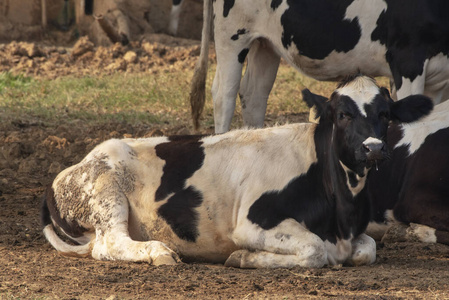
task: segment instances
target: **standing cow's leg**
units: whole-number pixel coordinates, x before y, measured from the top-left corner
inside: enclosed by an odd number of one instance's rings
[[[235,108],[237,93],[238,93],[244,61],[249,50],[249,44],[243,45],[241,43],[229,44],[228,40],[226,47],[220,46],[223,42],[216,40],[217,69],[212,87],[212,95],[214,103],[214,113],[215,133],[222,133],[227,132],[230,128],[231,123]]]
[[[173,0],[172,2],[172,6],[170,14],[169,26],[168,30],[171,35],[176,36],[178,28],[180,15],[182,8],[182,4],[183,0]]]
[[[274,52],[272,47],[267,40],[257,40],[252,45],[248,56],[246,72],[241,83],[241,87],[239,92],[241,101],[244,125],[248,127],[263,127],[267,104],[269,93],[270,93],[274,83],[280,61],[280,57]]]
[[[327,263],[327,254],[324,242],[317,236],[292,219],[289,219],[282,222],[277,226],[269,230],[265,230],[247,221],[242,222],[235,230],[232,236],[233,241],[239,246],[245,248],[254,250],[238,250],[232,253],[225,263],[226,266],[230,266],[244,268],[268,268],[301,266],[306,267],[321,267]]]

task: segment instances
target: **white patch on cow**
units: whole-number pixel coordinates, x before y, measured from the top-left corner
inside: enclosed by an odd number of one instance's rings
[[[369,77],[363,76],[359,76],[354,80],[347,84],[339,88],[335,91],[340,95],[344,95],[350,97],[355,103],[358,107],[361,114],[365,117],[368,117],[364,107],[366,104],[370,104],[379,93],[379,88],[373,79]]]
[[[372,144],[373,145],[380,144],[384,143],[382,141],[376,138],[370,137],[368,137],[363,143],[363,145],[368,145]]]
[[[367,176],[366,176],[368,169],[367,171],[366,167],[363,173],[363,176],[360,176],[356,173],[350,169],[340,161],[339,161],[346,174],[346,183],[348,188],[353,196],[354,197],[364,188],[366,181]],[[354,187],[350,184],[349,176],[350,172],[354,174],[357,181],[357,185]]]
[[[435,243],[437,242],[437,238],[435,234],[436,230],[436,229],[433,228],[425,225],[413,223],[410,223],[410,226],[407,228],[406,233],[406,238],[409,240],[415,240],[417,239],[422,242],[427,243]]]
[[[408,146],[408,154],[411,155],[417,151],[425,141],[426,137],[433,133],[434,133],[441,129],[449,127],[449,100],[435,106],[433,111],[427,116],[415,122],[406,124],[401,124],[403,132],[403,136],[401,140],[395,145],[395,149],[401,146]]]

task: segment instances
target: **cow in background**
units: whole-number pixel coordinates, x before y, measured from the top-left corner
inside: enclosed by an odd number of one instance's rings
[[[180,17],[182,10],[183,4],[186,0],[173,0],[172,2],[172,6],[170,14],[170,18],[168,30],[169,34],[176,36],[178,31]],[[202,2],[202,0],[196,0],[196,2]]]
[[[162,137],[142,139],[109,140],[98,146],[79,163],[61,172],[45,194],[42,215],[45,237],[62,254],[78,256],[91,256],[96,259],[113,260],[145,261],[155,265],[176,263],[180,259],[211,262],[224,262],[228,266],[248,268],[305,266],[315,267],[345,263],[358,265],[374,263],[376,247],[374,240],[364,233],[370,217],[370,204],[366,195],[365,182],[370,168],[387,155],[385,142],[389,120],[412,122],[429,113],[433,106],[431,100],[420,94],[394,103],[385,90],[378,87],[373,79],[359,75],[342,82],[329,100],[305,90],[304,98],[309,106],[315,106],[320,117],[320,124],[305,123],[254,130],[238,130],[215,136]],[[81,245],[72,245],[63,241],[55,232],[55,228],[60,228],[62,233]]]
[[[338,80],[346,75],[360,72],[373,76],[386,76],[392,79],[397,90],[398,99],[414,94],[425,94],[438,103],[449,93],[449,0],[411,0],[407,2],[392,0],[236,0],[204,0],[204,16],[201,53],[192,83],[190,99],[195,128],[199,127],[199,120],[204,104],[210,31],[213,21],[217,68],[212,87],[214,110],[215,132],[221,133],[229,130],[238,94],[240,95],[244,125],[250,127],[263,127],[268,97],[273,85],[281,57],[298,70],[309,76],[319,80]],[[241,76],[245,58],[248,62],[242,81]]]
[[[418,122],[410,124],[392,124],[388,131],[388,146],[392,157],[378,166],[378,170],[370,173],[368,183],[368,187],[372,205],[372,221],[368,227],[367,233],[371,236],[386,241],[416,241],[449,244],[449,100],[436,106],[431,114],[422,119]]]

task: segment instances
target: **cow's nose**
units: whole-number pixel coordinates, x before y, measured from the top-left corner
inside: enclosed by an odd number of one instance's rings
[[[381,140],[373,138],[369,138],[363,142],[363,147],[365,151],[366,157],[367,155],[367,160],[379,160],[384,159],[385,153],[385,143]]]

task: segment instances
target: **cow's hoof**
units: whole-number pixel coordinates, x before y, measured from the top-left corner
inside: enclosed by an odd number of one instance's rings
[[[174,265],[178,263],[180,261],[179,258],[175,258],[171,255],[167,254],[165,255],[161,255],[155,258],[152,262],[152,263],[154,266],[167,265]]]
[[[417,241],[427,243],[436,243],[437,239],[435,233],[436,229],[429,227],[425,225],[410,223],[410,226],[407,228],[406,232],[406,236],[407,240],[412,241]]]
[[[246,251],[242,250],[238,250],[236,251],[235,251],[229,256],[224,265],[227,267],[231,267],[240,268],[241,266],[242,259]]]

